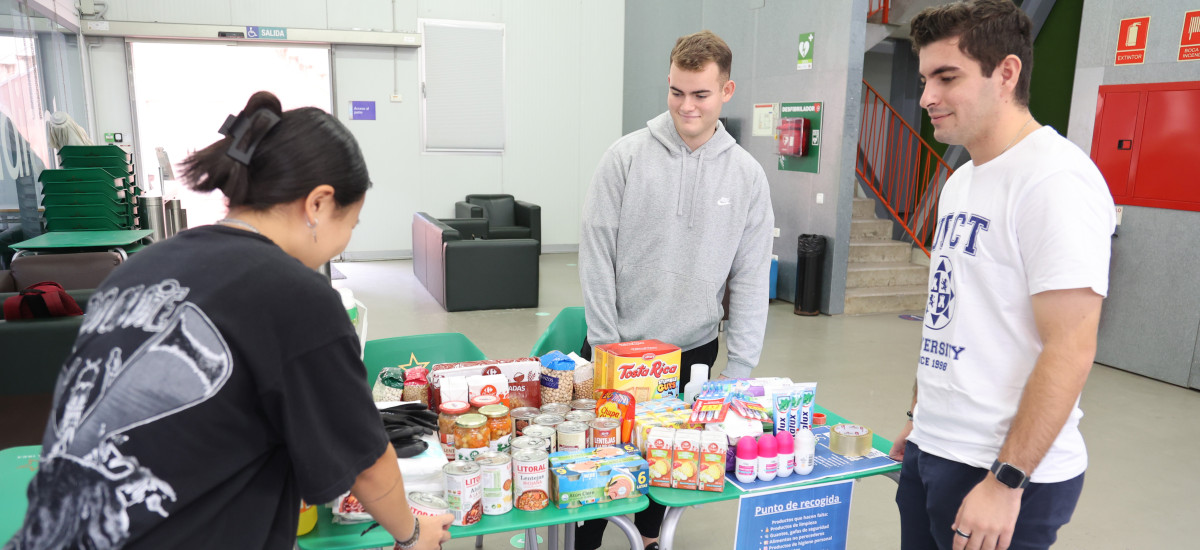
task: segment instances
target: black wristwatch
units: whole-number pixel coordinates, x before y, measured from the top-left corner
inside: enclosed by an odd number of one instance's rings
[[[999,482],[1012,489],[1022,489],[1028,486],[1029,482],[1029,478],[1024,471],[1008,463],[1001,462],[997,459],[993,463],[990,470]]]
[[[419,531],[420,527],[419,520],[414,514],[414,530],[410,538],[404,541],[396,541],[395,548],[404,549],[409,549],[414,547],[418,541],[420,533]]]

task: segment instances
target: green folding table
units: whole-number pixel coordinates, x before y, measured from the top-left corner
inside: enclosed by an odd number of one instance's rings
[[[548,546],[550,550],[558,550],[557,527],[563,524],[566,528],[564,550],[574,549],[574,527],[577,521],[604,518],[618,525],[626,535],[633,548],[641,547],[641,537],[633,523],[624,515],[642,511],[648,507],[650,501],[645,495],[634,498],[622,499],[601,504],[585,505],[577,508],[561,509],[550,507],[532,512],[515,509],[505,514],[492,516],[486,515],[477,523],[469,526],[450,526],[451,538],[464,538],[513,531],[525,531],[525,549],[538,550],[536,527],[548,527]],[[332,523],[332,514],[326,506],[319,507],[317,524],[311,532],[298,538],[298,547],[302,550],[352,550],[393,546],[394,538],[379,526],[364,535],[363,530],[370,524],[339,525]]]
[[[17,254],[39,252],[75,252],[89,250],[116,250],[123,254],[154,232],[147,229],[130,229],[124,230],[76,231],[58,231],[45,233],[36,237],[10,245],[11,249],[18,250]]]
[[[27,506],[26,490],[38,467],[41,450],[41,445],[16,447],[0,450],[0,547],[8,542],[21,526],[25,517]]]
[[[689,507],[703,504],[737,499],[753,492],[743,491],[727,481],[722,492],[697,491],[656,487],[650,487],[649,494],[651,499],[667,507],[661,527],[659,544],[662,550],[670,550],[674,543],[674,535],[684,511]],[[806,482],[799,481],[793,485],[772,487],[772,490],[807,486],[867,477],[875,475],[883,475],[897,480],[901,464],[897,463],[888,467],[845,475],[816,479]],[[814,409],[827,415],[827,426],[850,422],[817,404]],[[890,452],[892,442],[874,433],[873,447],[886,454]]]

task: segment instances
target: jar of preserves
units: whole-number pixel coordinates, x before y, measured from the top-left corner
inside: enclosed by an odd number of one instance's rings
[[[489,448],[494,451],[508,452],[512,436],[513,426],[509,414],[509,409],[503,405],[496,404],[483,406],[479,411],[487,419],[486,423],[489,431]]]
[[[457,419],[455,427],[455,440],[456,460],[473,460],[481,453],[489,450],[490,437],[485,416],[477,414],[463,414]]]
[[[448,401],[441,404],[439,411],[438,423],[439,429],[439,438],[442,449],[448,461],[455,461],[455,424],[458,418],[469,410],[468,403],[460,401]]]
[[[470,413],[478,413],[481,408],[485,406],[499,404],[501,403],[499,397],[492,395],[477,395],[479,396],[471,397],[469,403],[471,408]]]

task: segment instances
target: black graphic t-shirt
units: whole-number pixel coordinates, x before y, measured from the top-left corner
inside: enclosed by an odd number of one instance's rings
[[[187,231],[137,253],[103,283],[91,299],[75,348],[60,373],[44,439],[42,462],[29,490],[30,502],[24,525],[6,548],[281,548],[293,548],[301,499],[322,504],[349,490],[357,476],[383,454],[387,440],[369,392],[356,334],[337,296],[324,279],[264,237],[238,229],[208,225]]]

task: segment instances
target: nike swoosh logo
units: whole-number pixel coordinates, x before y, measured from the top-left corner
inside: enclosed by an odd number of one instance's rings
[[[717,205],[720,206],[729,206],[731,203],[730,199],[726,197],[722,197],[717,201]]]

